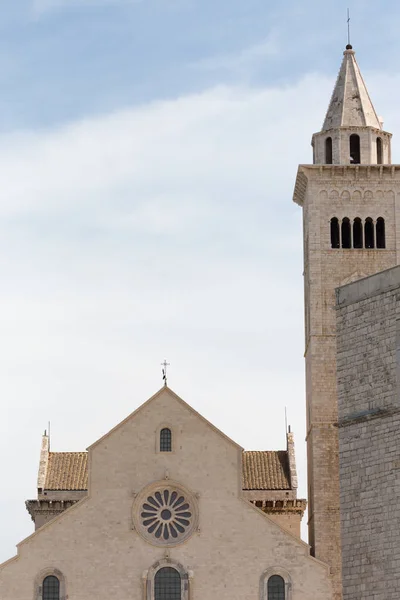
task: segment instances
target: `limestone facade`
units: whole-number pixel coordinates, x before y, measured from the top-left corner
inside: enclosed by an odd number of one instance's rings
[[[399,536],[400,518],[400,444],[399,440],[400,418],[400,266],[391,269],[337,289],[337,348],[339,459],[340,469],[340,501],[342,522],[343,600],[398,600],[400,587],[400,540]]]
[[[400,191],[400,165],[377,164],[376,137],[384,138],[383,155],[385,161],[390,161],[390,134],[384,132],[370,100],[351,48],[347,48],[322,131],[313,135],[314,157],[315,165],[299,165],[293,200],[303,208],[305,324],[306,400],[309,522],[309,539],[313,555],[331,566],[336,600],[341,599],[341,557],[339,491],[338,418],[336,370],[336,337],[335,288],[344,284],[389,268],[399,263],[400,215],[399,195]],[[332,155],[327,165],[325,141],[328,136],[332,139]],[[351,154],[353,134],[359,138],[359,155]],[[379,241],[379,223],[384,223],[384,241]]]
[[[215,428],[165,386],[140,408],[88,449],[88,489],[85,497],[41,527],[19,544],[17,556],[0,566],[0,599],[5,600],[41,600],[45,577],[56,576],[60,584],[60,598],[74,600],[107,600],[111,597],[136,600],[154,600],[156,579],[161,569],[172,568],[179,578],[182,600],[201,598],[269,600],[268,587],[271,577],[277,577],[284,584],[285,600],[332,600],[331,580],[328,567],[309,555],[309,546],[287,531],[243,496],[243,449]],[[161,422],[172,424],[173,452],[157,451],[156,442]],[[165,533],[166,523],[171,523],[176,523]],[[157,498],[165,505],[160,511]]]

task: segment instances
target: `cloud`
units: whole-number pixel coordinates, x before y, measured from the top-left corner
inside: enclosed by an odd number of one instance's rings
[[[2,480],[7,481],[7,497],[2,499],[0,561],[13,554],[15,544],[32,529],[22,501],[34,495],[41,432],[52,420],[53,450],[78,450],[86,447],[155,392],[161,383],[159,362],[166,356],[171,364],[170,387],[245,448],[271,448],[284,446],[284,406],[296,435],[301,494],[305,494],[302,253],[301,210],[290,201],[298,163],[311,161],[310,137],[322,121],[334,82],[315,75],[285,87],[259,88],[219,86],[200,93],[83,120],[52,130],[20,131],[0,137],[0,276],[2,283],[1,331],[2,401],[0,408],[0,453],[10,458],[3,462]],[[394,91],[400,87],[398,77],[391,76],[390,87],[394,93],[378,107],[395,130]],[[379,85],[390,86],[380,78]]]
[[[244,74],[248,77],[254,70],[264,63],[266,59],[277,56],[279,52],[279,46],[277,33],[273,32],[266,38],[258,43],[245,48],[240,51],[229,54],[225,54],[214,56],[200,60],[190,66],[198,69],[208,71],[217,71],[228,72],[236,74]]]

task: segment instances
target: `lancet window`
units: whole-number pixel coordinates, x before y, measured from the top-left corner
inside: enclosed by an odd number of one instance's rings
[[[325,141],[325,163],[328,164],[332,164],[333,160],[332,143],[332,139],[331,137],[327,137]]]
[[[361,160],[360,145],[360,138],[358,134],[352,134],[350,137],[349,141],[350,161],[351,164],[360,164]]]

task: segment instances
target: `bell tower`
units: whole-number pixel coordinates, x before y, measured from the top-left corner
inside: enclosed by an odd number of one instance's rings
[[[341,599],[341,565],[340,526],[345,527],[345,520],[339,511],[340,485],[339,477],[335,310],[335,288],[355,280],[399,264],[400,214],[400,165],[391,165],[391,134],[383,130],[383,120],[377,116],[358,66],[353,49],[349,44],[346,49],[322,129],[312,136],[313,165],[299,165],[293,200],[303,208],[306,398],[309,514],[309,541],[313,556],[330,565],[334,586],[335,600]]]

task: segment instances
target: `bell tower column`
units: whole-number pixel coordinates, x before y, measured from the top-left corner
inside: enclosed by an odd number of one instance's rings
[[[309,519],[309,539],[312,555],[330,565],[333,580],[335,600],[342,598],[340,531],[345,522],[340,515],[340,496],[337,405],[335,287],[394,266],[398,261],[396,253],[397,243],[396,221],[400,223],[400,209],[398,203],[400,191],[400,165],[390,165],[390,151],[391,135],[382,129],[382,120],[377,117],[358,67],[352,47],[347,46],[322,130],[313,135],[314,165],[299,165],[293,200],[303,208],[305,323],[305,351]]]

